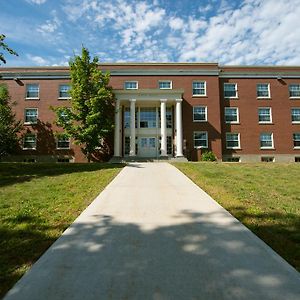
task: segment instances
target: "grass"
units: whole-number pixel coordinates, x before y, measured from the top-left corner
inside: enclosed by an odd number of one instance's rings
[[[216,163],[174,163],[175,166],[189,177],[199,186],[209,194],[226,209],[263,240],[293,266],[300,272],[300,165],[294,164],[248,164]]]
[[[80,213],[106,186],[118,173],[123,165],[101,164],[23,164],[1,163],[0,168],[0,291],[0,299],[41,255],[62,233],[74,220]]]

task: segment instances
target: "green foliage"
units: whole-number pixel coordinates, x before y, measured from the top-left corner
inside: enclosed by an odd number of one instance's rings
[[[88,159],[90,161],[96,150],[107,146],[102,144],[112,134],[114,118],[114,97],[112,89],[109,85],[110,73],[102,73],[98,66],[98,58],[96,57],[91,61],[89,53],[87,49],[83,47],[81,56],[75,56],[70,62],[71,88],[70,93],[71,97],[70,101],[71,107],[59,107],[54,109],[57,115],[56,124],[64,128],[65,132],[75,141],[75,143],[81,145],[82,151]]]
[[[0,84],[0,158],[5,155],[13,153],[18,147],[19,139],[17,133],[22,129],[22,125],[21,121],[15,121],[15,115],[12,111],[12,109],[9,103],[10,99],[8,91],[7,86],[3,84]]]
[[[216,157],[212,151],[208,151],[204,152],[201,156],[201,160],[204,161],[212,161],[212,162],[217,160]]]
[[[15,51],[8,47],[8,46],[5,42],[4,44],[4,40],[6,36],[4,34],[0,34],[0,49],[2,49],[13,55],[19,56],[18,55]],[[6,63],[6,61],[4,57],[4,53],[2,52],[0,52],[0,62],[2,61],[5,65]]]

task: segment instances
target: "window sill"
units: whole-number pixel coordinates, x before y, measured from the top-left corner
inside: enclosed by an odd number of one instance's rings
[[[208,121],[206,120],[193,120],[193,122],[197,123],[201,122],[199,123],[204,123]]]
[[[224,122],[227,124],[240,125],[240,122]]]
[[[194,146],[194,149],[208,149],[208,147],[206,146]]]
[[[289,97],[290,100],[300,100],[300,97]]]
[[[27,125],[37,125],[37,122],[25,122],[22,124]]]
[[[225,100],[237,100],[240,98],[238,97],[224,97]]]
[[[70,97],[59,97],[58,100],[69,100],[73,98]]]
[[[271,97],[257,97],[257,100],[271,100]]]
[[[273,147],[260,147],[260,150],[275,150],[275,148]]]
[[[192,97],[197,98],[208,98],[208,96],[206,95],[192,95]]]
[[[292,121],[292,124],[300,124],[300,121]]]
[[[36,148],[22,148],[22,150],[36,150]]]
[[[274,125],[274,123],[272,122],[257,122],[261,125]]]
[[[26,97],[25,100],[40,100],[40,98],[38,97]]]
[[[242,150],[242,148],[240,147],[226,147],[226,149],[233,150]]]
[[[294,150],[300,150],[300,146],[295,146],[297,147],[293,147]]]

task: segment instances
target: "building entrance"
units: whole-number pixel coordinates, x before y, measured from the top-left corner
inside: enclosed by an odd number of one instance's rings
[[[155,137],[140,137],[139,140],[138,155],[141,157],[156,157],[158,149],[157,148],[157,138]]]

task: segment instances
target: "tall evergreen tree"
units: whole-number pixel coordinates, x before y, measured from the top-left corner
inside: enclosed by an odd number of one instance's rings
[[[75,56],[70,62],[71,87],[70,92],[70,107],[63,107],[55,108],[57,115],[57,124],[64,128],[66,134],[74,140],[74,142],[80,145],[83,152],[90,162],[97,149],[104,148],[104,143],[112,133],[113,128],[114,104],[114,97],[112,89],[109,85],[110,73],[104,73],[99,69],[98,62],[98,57],[94,57],[92,61],[90,57],[89,52],[86,48],[82,47],[82,51],[81,56]]]
[[[12,111],[8,90],[6,85],[0,83],[0,158],[6,155],[14,153],[18,147],[19,142],[20,138],[18,135],[22,128],[22,121],[16,121],[15,115]]]

